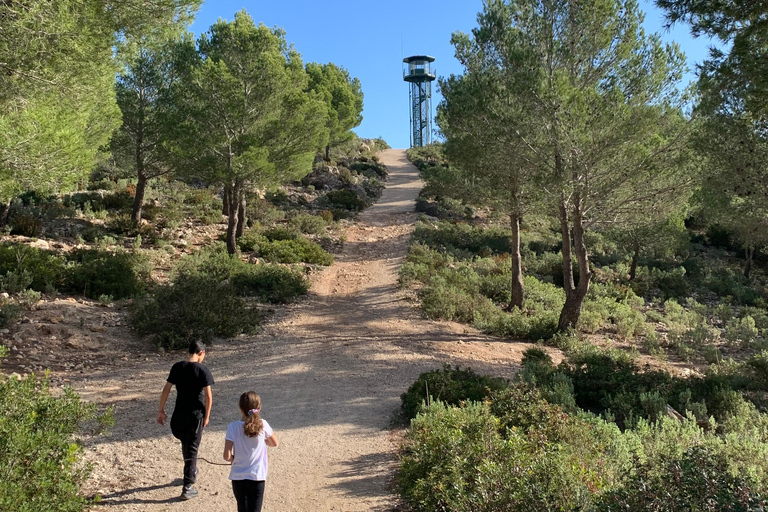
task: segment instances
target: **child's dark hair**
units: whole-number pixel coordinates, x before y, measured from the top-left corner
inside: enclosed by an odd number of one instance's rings
[[[246,418],[244,425],[244,432],[247,437],[256,437],[263,431],[263,422],[260,416],[261,402],[259,395],[252,391],[241,394],[239,402],[239,406]]]
[[[206,347],[205,344],[199,341],[192,341],[189,346],[188,350],[189,354],[198,354],[201,352],[205,351]]]

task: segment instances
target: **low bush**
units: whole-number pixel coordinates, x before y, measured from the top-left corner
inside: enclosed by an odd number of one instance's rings
[[[333,263],[334,258],[317,243],[305,238],[301,238],[296,240],[279,240],[262,245],[259,249],[258,254],[268,262],[293,264],[298,263],[307,263],[327,266]]]
[[[193,277],[210,278],[219,282],[230,281],[239,295],[259,298],[260,300],[273,303],[288,303],[309,291],[309,284],[303,272],[299,269],[278,265],[262,264],[256,265],[250,264],[228,254],[224,245],[220,244],[197,252],[180,260],[171,272],[171,282]]]
[[[253,229],[243,235],[237,243],[242,251],[251,251],[256,255],[263,258],[268,262],[293,264],[298,263],[307,263],[327,266],[333,264],[333,256],[326,251],[318,244],[306,238],[296,229],[281,227],[276,227],[263,231]]]
[[[280,265],[261,264],[259,265],[252,265],[246,270],[233,274],[232,281],[236,290],[242,295],[258,297],[262,301],[273,303],[287,303],[292,302],[299,297],[306,294],[309,289],[309,283],[301,269],[293,268]]]
[[[388,172],[386,166],[376,161],[357,161],[359,162],[354,162],[349,165],[349,169],[360,174],[364,175],[369,178],[374,178],[384,180],[388,177]]]
[[[764,510],[765,504],[768,444],[764,434],[768,419],[744,401],[738,403],[731,418],[716,431],[701,429],[692,417],[681,421],[665,417],[666,402],[657,391],[641,393],[639,399],[654,421],[640,419],[623,432],[614,424],[571,406],[571,412],[548,401],[543,389],[520,381],[482,398],[482,402],[465,402],[453,407],[438,401],[420,411],[406,433],[398,475],[398,487],[407,504],[417,511],[580,510],[676,511],[681,510]],[[526,366],[541,365],[553,369],[545,354],[530,352],[526,358]],[[568,387],[560,372],[553,372],[554,380]],[[679,401],[690,403],[691,394],[682,394]]]
[[[367,205],[365,200],[361,199],[354,190],[344,189],[340,190],[333,190],[326,193],[319,199],[319,203],[331,209],[344,209],[349,211],[358,212],[363,210]]]
[[[290,224],[295,227],[303,233],[308,234],[320,234],[325,233],[328,223],[326,219],[318,215],[304,214],[298,214],[290,219]]]
[[[68,267],[65,278],[64,288],[73,293],[82,294],[90,298],[97,298],[103,295],[109,295],[116,299],[128,298],[141,293],[145,290],[150,279],[151,265],[147,257],[137,253],[121,252],[113,252],[89,249],[74,251],[69,257],[74,264]]]
[[[419,222],[415,227],[412,237],[412,241],[424,244],[432,248],[450,253],[457,257],[471,258],[476,255],[486,256],[510,253],[510,235],[508,230],[494,227],[490,228],[480,228],[464,223],[439,222],[434,224]]]
[[[414,418],[424,403],[434,400],[449,405],[456,405],[468,401],[482,401],[493,392],[504,388],[508,385],[506,380],[480,375],[468,368],[464,369],[446,365],[441,369],[422,373],[401,397],[402,411],[406,418]]]
[[[248,307],[244,299],[239,296],[233,284],[211,276],[185,275],[176,279],[170,284],[157,287],[152,294],[136,300],[131,309],[131,326],[141,335],[151,335],[160,346],[176,349],[185,348],[193,339],[210,343],[216,337],[231,337],[244,333],[253,333],[257,328],[261,317],[256,310]]]
[[[66,260],[52,252],[20,244],[0,244],[0,276],[7,282],[11,275],[15,276],[17,279],[23,275],[28,277],[25,285],[19,291],[27,287],[37,291],[44,292],[61,285],[66,269]]]
[[[111,423],[111,411],[103,414],[98,413],[94,404],[83,402],[69,387],[58,393],[51,392],[47,378],[40,380],[33,374],[22,378],[0,376],[0,482],[0,510],[11,512],[80,512],[87,508],[89,500],[80,494],[81,487],[90,473],[90,465],[84,462],[82,446],[79,440],[86,423],[94,423],[103,427]]]
[[[440,219],[470,219],[474,216],[474,211],[471,207],[463,205],[460,201],[452,199],[448,197],[443,196],[433,200],[423,197],[419,197],[416,201],[415,211]]]
[[[635,458],[633,466],[627,473],[625,483],[619,488],[604,494],[597,507],[597,511],[606,512],[620,510],[632,512],[656,511],[663,512],[673,512],[681,510],[731,512],[766,510],[768,502],[748,479],[730,472],[726,458],[705,446],[695,446],[688,449],[679,457],[665,454],[657,459],[650,459],[643,463],[639,457]]]
[[[37,237],[41,235],[43,226],[42,219],[29,214],[23,214],[19,215],[15,215],[9,220],[10,234],[15,235],[19,235],[29,237]]]
[[[20,317],[22,311],[21,307],[18,303],[12,302],[3,302],[0,306],[0,327],[4,327],[8,325]]]
[[[102,199],[105,208],[109,210],[122,211],[130,210],[133,206],[135,191],[135,186],[132,185],[127,188],[104,195]]]

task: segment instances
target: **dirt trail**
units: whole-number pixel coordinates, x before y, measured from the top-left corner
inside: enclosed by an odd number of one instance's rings
[[[380,155],[391,175],[381,201],[360,215],[358,222],[348,230],[346,246],[334,265],[319,275],[307,299],[281,313],[257,336],[219,342],[210,350],[206,361],[216,379],[212,420],[204,435],[200,455],[220,463],[226,425],[238,417],[237,400],[241,392],[253,389],[263,397],[263,413],[282,442],[279,448],[272,449],[264,510],[270,512],[338,511],[392,511],[398,504],[391,487],[394,468],[397,431],[391,429],[392,419],[399,406],[399,396],[420,373],[446,362],[500,375],[512,375],[526,345],[487,338],[458,325],[425,321],[397,288],[397,270],[404,257],[414,220],[413,203],[421,186],[417,170],[408,163],[402,150],[387,150]],[[97,466],[89,490],[103,495],[103,502],[94,510],[139,510],[148,512],[177,510],[215,512],[236,510],[226,468],[200,463],[199,499],[180,503],[180,448],[168,429],[154,423],[159,392],[178,353],[134,361],[73,383],[86,399],[115,405],[117,424],[109,436],[88,447],[89,457]]]

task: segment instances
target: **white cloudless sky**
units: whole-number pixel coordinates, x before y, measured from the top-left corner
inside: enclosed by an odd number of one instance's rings
[[[219,17],[230,21],[238,10],[246,9],[257,23],[284,28],[288,40],[302,55],[305,62],[331,62],[344,67],[354,76],[360,78],[365,96],[363,122],[355,131],[362,137],[383,137],[392,147],[405,148],[409,145],[409,105],[407,84],[402,80],[402,56],[428,54],[437,58],[433,65],[439,76],[462,73],[462,68],[456,60],[449,40],[454,31],[469,32],[476,24],[476,17],[482,6],[481,0],[454,0],[411,2],[400,0],[381,2],[338,0],[322,2],[315,0],[283,0],[276,2],[249,0],[206,0],[190,30],[197,34],[205,32]],[[695,64],[706,58],[709,40],[691,38],[688,26],[678,25],[669,30],[663,29],[663,13],[647,0],[640,0],[641,9],[646,12],[645,32],[660,32],[664,41],[676,41],[687,55],[690,71],[685,80],[694,80]],[[440,98],[435,81],[433,87],[433,110]]]

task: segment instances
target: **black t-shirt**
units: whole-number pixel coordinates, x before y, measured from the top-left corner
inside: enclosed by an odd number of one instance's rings
[[[167,379],[168,382],[176,386],[177,392],[177,398],[173,415],[182,414],[190,414],[200,415],[204,412],[205,408],[203,389],[206,387],[214,384],[214,380],[210,372],[206,366],[200,363],[194,362],[183,361],[174,364]]]

